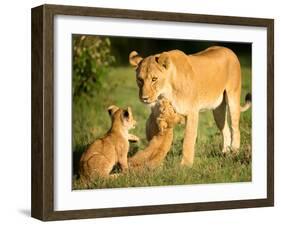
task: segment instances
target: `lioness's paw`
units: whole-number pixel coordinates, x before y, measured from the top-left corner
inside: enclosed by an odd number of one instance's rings
[[[193,164],[193,161],[189,161],[184,159],[182,159],[180,165],[185,167],[192,168]]]

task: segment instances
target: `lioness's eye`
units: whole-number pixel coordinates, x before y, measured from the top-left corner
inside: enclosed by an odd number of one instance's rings
[[[158,78],[157,77],[153,77],[152,79],[152,83],[153,82],[157,81]]]
[[[139,84],[143,84],[143,79],[139,78],[138,77],[137,81]]]

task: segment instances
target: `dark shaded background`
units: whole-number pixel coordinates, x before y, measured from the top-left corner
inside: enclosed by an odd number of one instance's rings
[[[128,64],[128,56],[131,51],[136,50],[141,56],[145,57],[154,54],[175,49],[179,49],[187,54],[192,54],[214,45],[224,46],[229,48],[233,50],[238,56],[242,65],[250,66],[251,62],[249,58],[251,55],[251,50],[252,46],[251,43],[235,43],[211,41],[178,40],[147,38],[141,38],[117,37],[110,37],[111,45],[111,50],[116,59],[116,65],[120,65],[124,66]]]

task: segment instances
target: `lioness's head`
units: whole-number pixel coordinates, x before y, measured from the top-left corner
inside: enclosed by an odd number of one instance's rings
[[[134,120],[131,108],[129,107],[125,109],[120,108],[114,105],[110,105],[107,109],[112,121],[112,126],[119,127],[122,129],[128,130],[134,128],[136,124],[136,121]]]
[[[166,82],[169,74],[169,70],[171,65],[170,60],[168,54],[164,52],[160,54],[153,55],[145,58],[142,58],[136,51],[132,51],[129,56],[129,61],[132,66],[136,69],[136,79],[139,89],[139,97],[142,102],[147,104],[151,104],[157,101],[158,97],[165,91]]]

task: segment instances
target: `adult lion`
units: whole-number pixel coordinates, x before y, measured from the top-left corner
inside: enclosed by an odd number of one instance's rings
[[[250,95],[246,95],[246,104],[242,107],[240,106],[241,84],[241,70],[239,61],[236,55],[228,48],[215,46],[195,54],[188,55],[178,50],[174,50],[142,58],[136,51],[131,52],[129,56],[129,62],[136,70],[136,78],[139,89],[139,97],[142,102],[146,104],[150,104],[152,110],[146,125],[146,130],[148,141],[158,132],[154,112],[157,111],[155,103],[162,97],[166,98],[171,102],[177,113],[187,116],[187,120],[183,145],[183,155],[181,164],[184,165],[192,166],[194,159],[194,148],[196,140],[198,123],[199,112],[205,109],[209,109],[213,110],[214,119],[223,136],[223,152],[227,152],[230,148],[235,151],[238,151],[240,146],[240,133],[239,126],[240,112],[248,109],[251,104]],[[230,116],[231,126],[231,131],[230,131],[227,120],[228,111]]]

